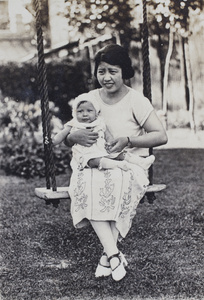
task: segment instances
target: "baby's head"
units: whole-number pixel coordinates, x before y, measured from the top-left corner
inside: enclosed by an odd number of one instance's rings
[[[73,107],[73,111],[72,113],[74,118],[76,118],[78,122],[83,123],[90,123],[97,119],[100,109],[98,102],[88,94],[86,93],[79,96],[74,100]]]

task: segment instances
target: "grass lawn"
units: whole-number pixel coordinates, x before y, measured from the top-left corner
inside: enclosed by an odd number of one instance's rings
[[[1,300],[65,300],[92,299],[96,300],[167,299],[204,299],[204,184],[203,179],[204,149],[176,149],[172,150],[155,150],[156,161],[154,167],[154,183],[167,183],[167,189],[163,192],[156,194],[157,198],[153,205],[146,201],[138,206],[138,210],[131,229],[126,239],[121,243],[120,248],[124,252],[129,263],[127,270],[127,276],[120,282],[116,283],[110,277],[105,279],[95,279],[94,274],[97,263],[102,251],[97,238],[90,227],[76,230],[73,226],[69,211],[69,202],[65,200],[61,201],[58,208],[48,205],[34,195],[34,188],[45,186],[44,179],[36,179],[28,180],[0,175],[0,190],[1,242],[0,246],[1,256],[0,274],[1,282]],[[68,177],[64,175],[57,178],[58,186],[67,185]]]

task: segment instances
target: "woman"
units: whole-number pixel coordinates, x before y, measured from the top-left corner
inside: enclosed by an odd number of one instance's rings
[[[131,171],[124,171],[120,169],[109,170],[85,169],[81,172],[72,164],[73,172],[70,183],[71,211],[73,222],[76,227],[81,227],[90,222],[102,245],[103,249],[103,254],[99,261],[95,275],[96,277],[112,275],[112,278],[116,281],[121,280],[126,274],[125,266],[128,264],[124,256],[118,249],[117,241],[126,236],[131,226],[133,218],[136,212],[136,208],[139,202],[145,193],[149,182],[145,171],[138,166],[134,166]],[[95,61],[95,75],[101,87],[90,92],[91,96],[95,97],[100,105],[101,115],[114,138],[110,145],[110,152],[120,152],[121,156],[136,154],[142,156],[148,156],[148,148],[157,146],[167,143],[167,138],[166,133],[153,108],[149,100],[139,93],[124,84],[124,79],[129,79],[133,77],[134,73],[128,53],[121,46],[112,44],[104,47],[96,54]],[[83,129],[67,136],[67,144],[71,145],[78,143],[84,146],[91,146],[98,138],[97,134],[90,129]]]

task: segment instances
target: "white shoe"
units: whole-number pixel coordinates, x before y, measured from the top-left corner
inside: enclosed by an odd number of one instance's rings
[[[127,267],[128,263],[123,253],[120,251],[120,256],[121,260],[125,267]]]
[[[112,271],[109,263],[108,260],[106,253],[103,253],[103,254],[100,260],[96,269],[95,276],[96,278],[101,277],[106,277],[110,275],[111,275]],[[107,265],[103,265],[101,262],[101,260],[104,255],[107,259],[107,263],[108,263]]]
[[[126,258],[125,260],[123,253],[121,256],[121,252],[118,253],[113,255],[108,258],[109,263],[110,261],[110,260],[114,258],[118,258],[119,262],[118,266],[116,266],[113,270],[111,267],[112,272],[112,276],[113,280],[118,281],[119,281],[125,277],[126,273],[126,271],[124,267],[125,263],[127,263]]]

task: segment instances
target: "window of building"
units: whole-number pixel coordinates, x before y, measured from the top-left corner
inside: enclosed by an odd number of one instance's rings
[[[8,0],[0,0],[0,30],[4,30],[9,29],[9,17],[8,4]]]

